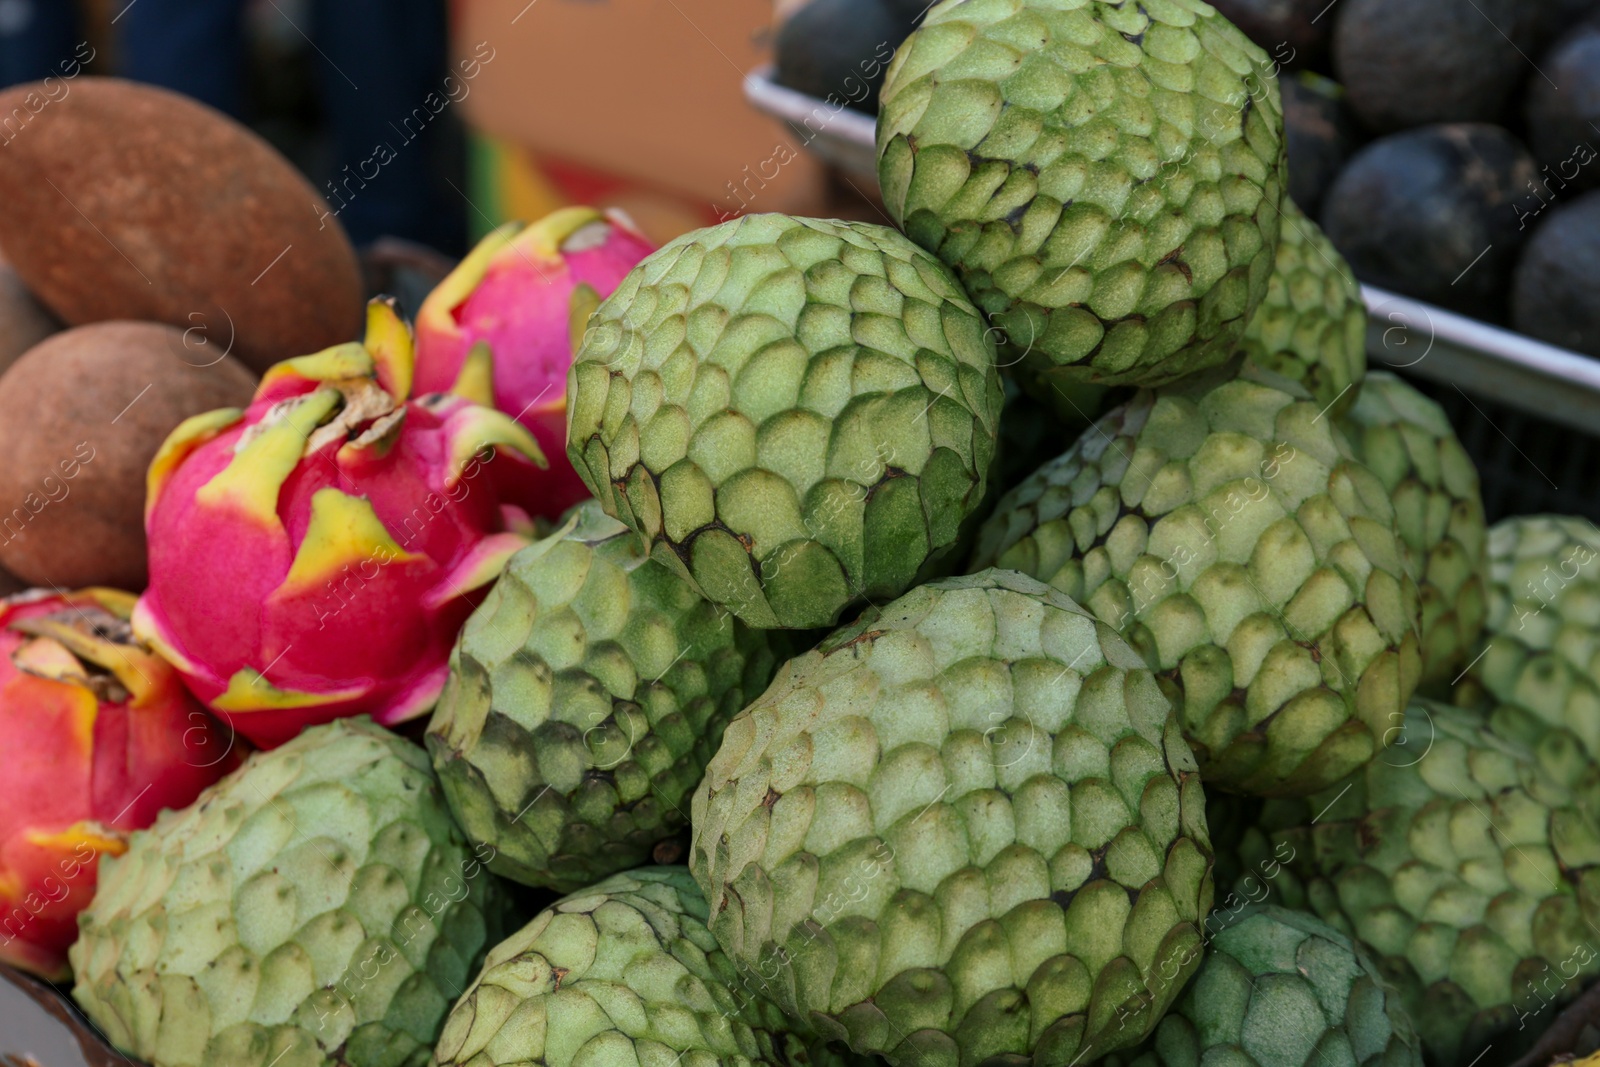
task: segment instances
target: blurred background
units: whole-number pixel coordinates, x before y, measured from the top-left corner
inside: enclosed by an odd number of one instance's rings
[[[750,109],[739,90],[744,74],[768,59],[773,11],[768,0],[533,0],[0,0],[0,81],[7,85],[61,75],[62,60],[83,59],[86,72],[126,77],[183,92],[243,121],[293,161],[328,199],[358,249],[393,236],[455,258],[496,223],[513,218],[534,219],[567,202],[624,207],[657,241],[717,220],[719,211],[738,210],[731,179],[771,156],[784,134],[781,124]],[[761,210],[822,212],[830,187],[821,167],[809,159],[795,159],[764,183]]]

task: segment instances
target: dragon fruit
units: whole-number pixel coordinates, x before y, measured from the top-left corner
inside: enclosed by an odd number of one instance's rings
[[[567,373],[591,312],[654,247],[623,212],[572,206],[558,211],[531,225],[511,222],[491,232],[427,298],[417,316],[417,387],[422,392],[447,388],[458,379],[473,347],[485,344],[493,356],[493,384],[484,382],[482,400],[515,417],[535,435],[552,464],[541,485],[539,513],[553,518],[590,494],[566,458],[566,385]]]
[[[0,734],[7,739],[0,743],[0,961],[54,980],[67,976],[67,951],[77,935],[77,915],[95,894],[100,855],[121,855],[131,831],[150,826],[161,808],[182,808],[239,763],[231,735],[193,699],[172,669],[133,637],[128,621],[135,597],[114,590],[92,589],[69,594],[26,593],[0,602]]]
[[[266,373],[248,410],[226,409],[187,419],[168,437],[149,468],[146,513],[150,581],[132,616],[135,632],[171,661],[198,697],[259,747],[274,747],[312,725],[363,712],[389,726],[430,710],[447,677],[449,652],[464,621],[512,554],[532,540],[528,504],[543,456],[531,433],[507,416],[451,391],[410,398],[414,360],[413,336],[388,300],[370,304],[366,338],[278,364]],[[484,381],[491,372],[481,351],[462,368],[462,382]]]

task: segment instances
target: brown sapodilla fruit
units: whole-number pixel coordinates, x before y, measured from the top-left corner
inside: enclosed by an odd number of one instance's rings
[[[217,408],[248,405],[254,390],[255,378],[241,363],[213,348],[186,342],[184,331],[154,323],[104,322],[57,333],[27,352],[0,379],[0,526],[0,565],[28,584],[69,588],[103,584],[138,592],[146,582],[146,556],[143,515],[147,467],[170,432],[185,418]]]
[[[262,139],[217,111],[168,91],[114,78],[81,77],[70,82],[22,84],[0,93],[0,246],[30,291],[71,326],[110,320],[148,320],[200,332],[259,372],[283,359],[313,352],[358,336],[363,310],[362,281],[354,252],[340,225],[312,185]]]

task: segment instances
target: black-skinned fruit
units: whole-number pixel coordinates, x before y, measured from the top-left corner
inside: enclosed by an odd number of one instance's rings
[[[1511,271],[1527,231],[1520,225],[1516,209],[1538,171],[1525,147],[1501,127],[1463,122],[1427,127],[1381,138],[1358,151],[1327,193],[1321,217],[1324,229],[1361,281],[1482,318],[1500,318],[1504,313]]]
[[[1329,78],[1307,71],[1280,79],[1288,154],[1288,196],[1312,218],[1318,214],[1327,190],[1363,139],[1357,124],[1346,102],[1343,88]]]
[[[1353,110],[1373,132],[1382,133],[1438,122],[1497,121],[1503,118],[1529,65],[1507,34],[1515,30],[1518,0],[1474,0],[1471,7],[1458,0],[1341,0],[1333,40],[1333,67],[1338,80],[1347,87]]]
[[[789,17],[778,30],[775,48],[778,81],[795,90],[870,114],[876,112],[878,93],[890,60],[911,27],[909,20],[894,11],[886,0],[812,0]]]
[[[1518,331],[1559,346],[1600,358],[1600,306],[1595,297],[1600,291],[1600,192],[1593,192],[1554,207],[1529,240],[1516,270],[1512,298],[1512,323]]]
[[[1564,35],[1578,22],[1600,15],[1600,4],[1593,0],[1535,0],[1525,4],[1519,15],[1517,31],[1514,35],[1519,46],[1526,52],[1535,57],[1558,38]]]
[[[1523,104],[1529,145],[1541,167],[1541,181],[1554,193],[1600,189],[1600,18],[1595,18],[1571,30],[1541,58],[1539,66],[1545,75],[1531,77]]]

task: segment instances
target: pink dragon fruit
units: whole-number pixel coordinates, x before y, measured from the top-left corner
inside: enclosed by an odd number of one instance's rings
[[[135,632],[173,662],[194,694],[259,746],[275,747],[311,725],[362,712],[389,726],[430,710],[444,682],[449,654],[461,625],[512,554],[528,543],[534,528],[526,507],[543,454],[529,432],[506,415],[451,392],[411,398],[414,340],[390,301],[372,301],[365,339],[280,363],[266,373],[248,410],[226,409],[187,419],[165,441],[149,469],[146,518],[150,581],[132,616]],[[462,379],[483,381],[491,371],[480,351],[463,368]]]
[[[442,390],[458,379],[473,347],[486,344],[493,357],[492,399],[481,399],[514,416],[535,435],[551,464],[541,484],[539,514],[554,517],[590,494],[566,458],[566,378],[590,313],[654,247],[624,213],[583,207],[562,208],[534,224],[509,223],[490,233],[426,299],[417,316],[417,380],[419,391]]]
[[[94,895],[100,855],[121,855],[131,831],[150,826],[161,808],[186,806],[239,762],[229,732],[198,705],[170,666],[133,638],[128,621],[135,597],[114,590],[91,589],[69,594],[26,593],[0,602],[0,740],[0,961],[53,980],[67,976],[66,951],[77,937],[77,915]]]

